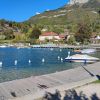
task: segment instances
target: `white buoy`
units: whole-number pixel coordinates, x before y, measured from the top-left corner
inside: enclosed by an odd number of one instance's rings
[[[44,57],[42,60],[43,64],[45,61]]]
[[[68,51],[68,57],[70,57],[70,51]]]
[[[18,61],[16,59],[14,62],[14,65],[17,65]]]
[[[62,49],[60,49],[60,52],[62,52]]]
[[[60,60],[60,56],[58,56],[58,60]]]
[[[31,62],[30,58],[28,62],[31,63]]]
[[[63,58],[61,58],[61,63],[63,60]]]
[[[0,62],[0,66],[1,68],[3,63],[1,62]]]

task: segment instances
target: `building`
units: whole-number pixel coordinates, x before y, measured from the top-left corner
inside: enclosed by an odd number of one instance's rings
[[[58,34],[53,32],[47,32],[43,33],[43,34],[39,36],[39,40],[41,41],[45,41],[47,38],[47,40],[51,40],[56,39],[54,40],[59,40],[60,38]]]
[[[61,40],[67,40],[68,36],[67,34],[60,34],[59,37]]]

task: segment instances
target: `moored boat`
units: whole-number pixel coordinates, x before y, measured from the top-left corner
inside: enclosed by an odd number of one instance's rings
[[[80,53],[87,54],[88,54],[96,52],[96,49],[84,49],[80,51],[82,52]]]
[[[65,58],[65,61],[70,62],[78,62],[89,63],[93,63],[99,61],[100,59],[98,58],[87,55],[78,54],[74,54],[76,55],[69,56]]]

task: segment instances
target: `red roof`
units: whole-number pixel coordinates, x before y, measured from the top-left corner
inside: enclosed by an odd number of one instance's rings
[[[46,32],[41,35],[42,36],[58,36],[58,34],[53,32]]]

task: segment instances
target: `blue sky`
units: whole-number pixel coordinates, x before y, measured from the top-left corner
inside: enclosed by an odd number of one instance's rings
[[[5,19],[19,22],[24,21],[28,19],[34,15],[37,13],[35,12],[42,12],[48,9],[53,9],[51,10],[56,9],[66,4],[69,0],[0,0],[0,19]]]

